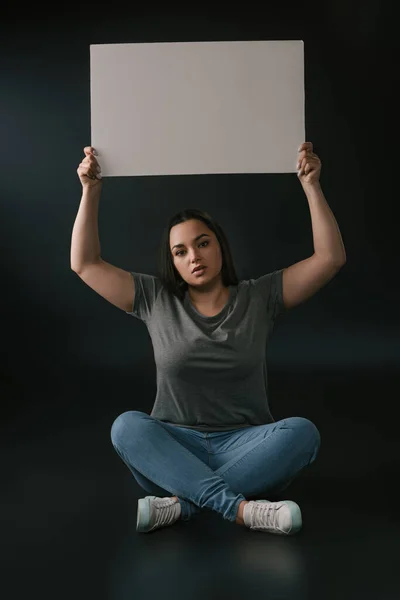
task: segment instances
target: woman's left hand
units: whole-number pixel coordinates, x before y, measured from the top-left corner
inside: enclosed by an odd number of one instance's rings
[[[321,169],[321,162],[318,156],[313,151],[313,144],[310,142],[305,142],[300,146],[297,167],[298,170],[297,175],[302,185],[306,184],[307,185],[318,183]]]

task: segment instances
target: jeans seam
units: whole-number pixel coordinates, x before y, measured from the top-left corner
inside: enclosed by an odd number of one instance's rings
[[[211,445],[210,440],[208,434],[208,432],[205,432],[205,437],[207,453],[208,463],[208,465],[211,469],[211,457],[210,455],[212,454],[211,449]]]

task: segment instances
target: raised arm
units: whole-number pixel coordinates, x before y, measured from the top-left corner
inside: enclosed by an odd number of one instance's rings
[[[311,216],[314,247],[314,254],[308,258],[294,264],[283,270],[283,299],[285,308],[292,308],[308,299],[331,280],[346,262],[346,254],[339,227],[322,191],[319,180],[321,166],[321,162],[317,155],[313,153],[313,146],[310,142],[306,142],[299,148],[298,169],[298,177],[308,200]]]
[[[70,258],[72,270],[90,287],[105,299],[122,310],[127,311],[132,310],[135,291],[133,277],[129,272],[119,268],[103,260],[101,254],[98,227],[98,214],[102,183],[100,168],[93,148],[89,146],[84,148],[85,157],[80,164],[77,170],[82,186],[82,197],[72,233]]]

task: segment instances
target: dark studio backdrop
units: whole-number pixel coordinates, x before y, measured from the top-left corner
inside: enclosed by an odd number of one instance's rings
[[[70,239],[82,192],[76,171],[86,145],[90,145],[90,44],[132,42],[285,39],[304,39],[307,142],[311,141],[322,162],[321,185],[340,227],[347,254],[347,264],[333,280],[313,298],[278,319],[268,347],[270,406],[276,420],[293,414],[308,417],[320,428],[323,446],[312,472],[325,479],[343,477],[349,484],[363,480],[389,481],[399,462],[396,422],[399,378],[398,227],[395,217],[398,194],[393,186],[397,140],[389,134],[395,120],[391,81],[392,39],[384,33],[389,20],[381,2],[353,3],[338,0],[312,7],[311,14],[300,4],[246,11],[201,9],[182,11],[85,5],[60,7],[57,15],[37,8],[29,12],[7,7],[1,25],[1,154],[0,200],[2,337],[1,388],[3,438],[17,451],[33,442],[64,435],[65,450],[81,432],[100,427],[92,442],[109,454],[111,468],[130,477],[112,450],[108,433],[114,419],[126,409],[151,411],[156,393],[155,370],[151,341],[144,324],[120,311],[88,288],[70,268]],[[156,259],[162,231],[171,215],[187,206],[206,210],[218,220],[228,235],[239,279],[255,278],[308,257],[313,252],[311,222],[307,201],[296,175],[232,175],[105,178],[100,205],[99,232],[103,259],[123,268],[156,275]]]

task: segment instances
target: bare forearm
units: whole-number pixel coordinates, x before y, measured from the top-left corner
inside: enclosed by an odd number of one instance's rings
[[[310,186],[303,186],[309,205],[311,217],[313,235],[314,249],[315,254],[333,261],[336,265],[346,262],[346,254],[341,234],[336,220],[326,200],[319,183],[316,183]]]
[[[101,250],[100,245],[98,229],[98,217],[100,194],[100,187],[92,189],[83,189],[80,205],[73,228],[71,242],[71,253],[70,257],[71,263],[71,269],[77,272],[82,269],[85,265],[100,259]]]

